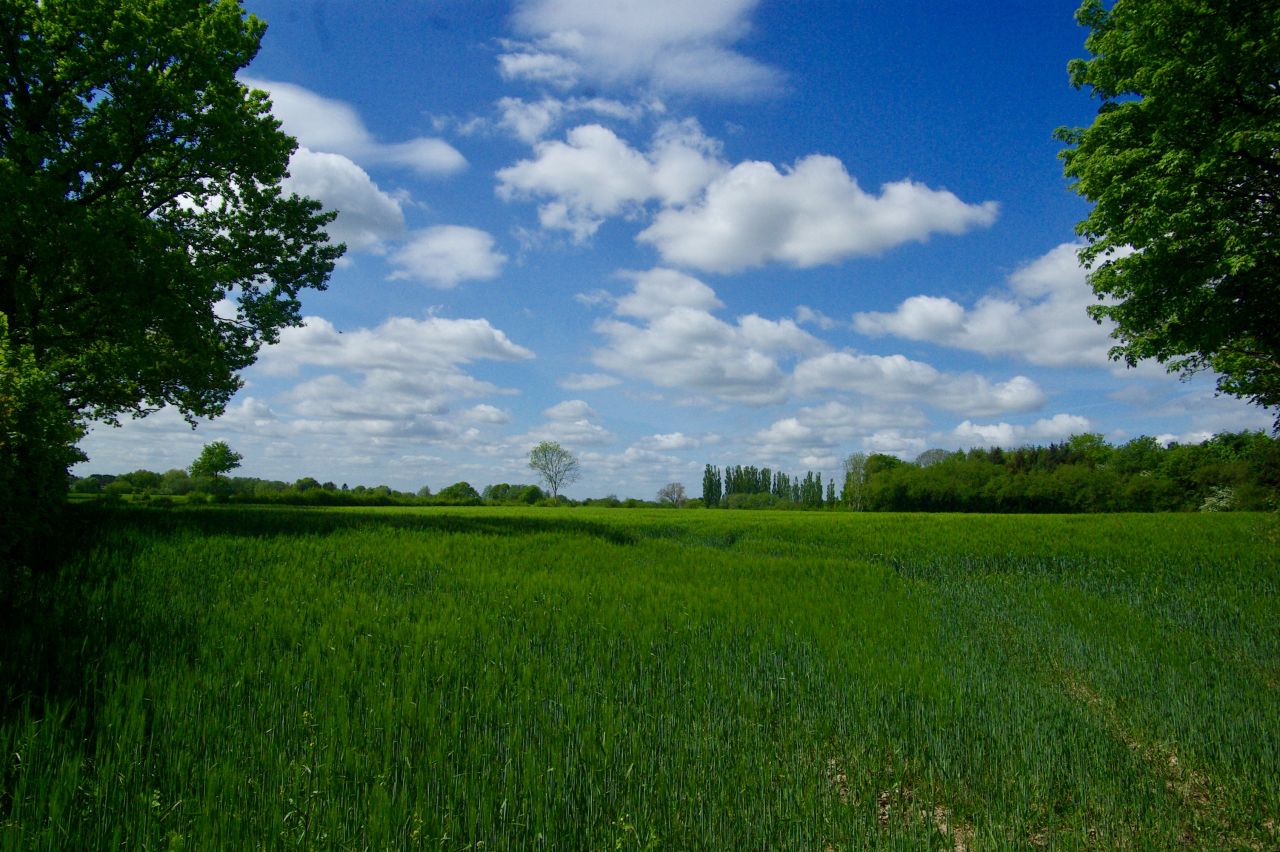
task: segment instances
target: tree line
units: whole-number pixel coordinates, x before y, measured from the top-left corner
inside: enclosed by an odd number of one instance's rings
[[[466,481],[457,482],[434,492],[427,486],[411,491],[398,490],[384,484],[374,486],[339,484],[306,476],[290,482],[252,477],[213,476],[193,470],[172,469],[162,473],[140,468],[133,472],[118,474],[95,474],[72,478],[70,494],[110,500],[117,499],[143,503],[170,504],[177,498],[183,502],[239,503],[330,506],[541,505],[568,502],[564,498],[554,499],[536,484],[489,484],[480,491]]]
[[[911,462],[886,454],[853,453],[844,460],[839,494],[833,477],[823,485],[822,473],[807,472],[802,478],[764,467],[705,465],[701,504],[708,507],[821,509],[855,511],[917,511],[1035,513],[1267,510],[1280,508],[1280,441],[1262,432],[1222,433],[1198,444],[1162,444],[1148,435],[1114,446],[1097,434],[1081,434],[1062,442],[1006,450],[998,447],[951,451],[931,448]]]

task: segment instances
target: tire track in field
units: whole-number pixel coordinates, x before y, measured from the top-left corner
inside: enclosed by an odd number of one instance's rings
[[[1104,697],[1077,673],[1065,671],[1060,674],[1068,696],[1086,706],[1109,734],[1138,756],[1164,784],[1164,789],[1180,803],[1186,815],[1180,840],[1186,846],[1201,848],[1236,848],[1262,851],[1280,848],[1280,827],[1274,817],[1259,822],[1269,838],[1241,837],[1227,816],[1229,810],[1224,801],[1226,791],[1204,771],[1188,765],[1178,754],[1174,746],[1146,741],[1137,730],[1122,719],[1114,702]]]

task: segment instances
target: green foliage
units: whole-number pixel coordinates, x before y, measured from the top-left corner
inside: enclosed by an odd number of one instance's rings
[[[1203,508],[1258,511],[1280,508],[1280,440],[1260,432],[1223,433],[1201,444],[1161,446],[1153,437],[1140,437],[1114,448],[1096,433],[1077,435],[1062,443],[1005,450],[1000,448],[925,453],[915,464],[887,455],[854,453],[845,460],[844,484],[839,500],[833,500],[834,482],[829,481],[825,500],[822,496],[821,477],[810,472],[796,480],[780,472],[772,474],[773,490],[761,491],[771,472],[750,467],[726,467],[730,491],[723,504],[736,508],[842,508],[852,511],[905,511],[1051,513],[1135,511],[1192,511]]]
[[[232,470],[240,466],[243,456],[232,450],[226,442],[217,441],[205,445],[198,457],[194,460],[189,469],[190,475],[193,479],[206,479],[219,480]]]
[[[56,379],[38,365],[30,347],[14,343],[8,336],[6,318],[0,313],[0,566],[30,563],[38,557],[42,544],[52,533],[68,488],[68,467],[85,457],[74,446],[84,432],[61,401]]]
[[[295,143],[281,131],[262,92],[250,93],[235,76],[255,55],[265,27],[232,0],[3,0],[0,4],[0,328],[0,492],[0,551],[12,551],[44,525],[66,492],[67,467],[81,457],[75,447],[89,418],[109,421],[173,404],[187,417],[219,414],[240,384],[237,375],[284,326],[299,324],[299,292],[323,287],[342,248],[327,244],[323,226],[332,219],[315,201],[281,193],[280,186]],[[233,318],[222,307],[225,299],[235,304]]]
[[[580,466],[578,461],[571,453],[556,442],[542,441],[530,451],[529,467],[541,477],[548,489],[553,502],[558,498],[560,489],[576,481],[580,475]]]
[[[1280,736],[1273,721],[1280,629],[1276,518],[1266,515],[1035,517],[502,509],[331,510],[178,506],[162,511],[76,507],[80,552],[43,584],[2,585],[0,675],[11,698],[0,718],[0,848],[169,848],[181,837],[202,848],[669,848],[673,849],[1274,848],[1278,839],[1269,817],[1280,811]]]
[[[454,502],[459,503],[476,502],[480,501],[480,493],[467,482],[461,481],[448,486],[440,490],[436,496],[437,502]]]
[[[1100,0],[1085,0],[1076,17],[1091,30],[1085,45],[1092,56],[1069,63],[1072,85],[1090,89],[1102,102],[1092,127],[1059,129],[1058,137],[1071,146],[1061,154],[1074,189],[1095,205],[1078,230],[1089,242],[1080,257],[1095,266],[1089,279],[1101,302],[1089,309],[1095,318],[1114,320],[1118,342],[1111,355],[1132,365],[1151,357],[1184,374],[1211,368],[1219,374],[1218,389],[1270,408],[1280,407],[1280,90],[1280,5],[1254,0],[1118,0],[1106,8]]]
[[[56,377],[66,405],[87,417],[108,420],[173,404],[187,416],[219,414],[240,383],[236,372],[252,363],[261,344],[274,341],[281,327],[299,324],[299,291],[323,287],[343,247],[327,245],[324,226],[331,218],[312,200],[283,194],[279,186],[296,143],[280,130],[263,92],[249,92],[235,76],[256,54],[265,25],[231,0],[6,0],[0,7],[0,222],[0,312],[8,316],[14,346],[28,346],[40,367]],[[234,319],[218,309],[224,298],[236,303]]]
[[[723,494],[723,486],[722,475],[718,467],[707,464],[704,469],[702,484],[702,502],[705,507],[712,508],[720,506]]]

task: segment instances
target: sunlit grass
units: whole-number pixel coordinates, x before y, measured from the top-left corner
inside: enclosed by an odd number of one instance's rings
[[[211,508],[85,512],[85,543],[53,584],[7,580],[0,837],[5,848],[247,848],[285,846],[336,848],[918,848],[1260,846],[1280,844],[1280,599],[1274,515],[1010,517],[577,510],[328,510]]]

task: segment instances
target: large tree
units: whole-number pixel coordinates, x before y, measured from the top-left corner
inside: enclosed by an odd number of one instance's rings
[[[1208,369],[1217,372],[1219,390],[1271,408],[1280,406],[1280,112],[1280,4],[1272,0],[1116,0],[1106,9],[1100,0],[1085,0],[1076,18],[1091,30],[1085,44],[1092,58],[1073,60],[1068,68],[1073,86],[1089,89],[1102,103],[1090,128],[1060,128],[1057,135],[1070,146],[1062,155],[1074,189],[1095,205],[1077,231],[1089,241],[1081,253],[1100,303],[1090,308],[1093,317],[1116,322],[1114,357],[1131,365],[1151,357],[1186,375]]]
[[[216,481],[231,471],[239,467],[243,459],[243,455],[233,450],[225,441],[217,441],[204,446],[201,452],[189,468],[190,476],[194,479],[204,478]]]
[[[281,327],[299,324],[299,291],[323,287],[343,247],[327,243],[324,227],[330,219],[317,202],[281,191],[295,141],[281,131],[264,92],[248,90],[235,76],[257,53],[265,25],[232,0],[0,0],[0,310],[8,319],[8,347],[29,352],[37,365],[51,376],[73,418],[109,420],[171,404],[188,417],[219,414],[240,384],[237,372],[252,363],[260,346],[275,340]]]
[[[547,486],[553,500],[557,499],[561,488],[576,481],[580,473],[580,465],[576,458],[557,442],[543,441],[531,450],[528,467],[536,471]]]

